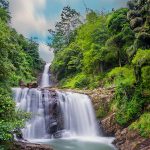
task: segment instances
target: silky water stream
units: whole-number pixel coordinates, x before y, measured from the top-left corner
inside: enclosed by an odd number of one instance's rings
[[[34,143],[50,144],[55,150],[115,150],[112,144],[113,138],[103,137],[100,132],[98,128],[96,119],[94,111],[92,105],[91,101],[87,95],[70,92],[51,91],[43,87],[48,87],[50,83],[49,78],[49,68],[50,64],[46,64],[43,74],[41,82],[41,88],[13,88],[14,98],[16,102],[17,108],[27,112],[33,113],[31,119],[27,122],[25,127],[22,131],[24,139]]]

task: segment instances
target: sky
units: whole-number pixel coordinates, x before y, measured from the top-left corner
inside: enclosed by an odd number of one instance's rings
[[[85,14],[85,7],[90,8],[98,11],[103,10],[108,11],[106,10],[110,10],[113,8],[117,9],[118,8],[126,6],[126,4],[127,0],[10,0],[10,10],[12,19],[11,20],[11,26],[16,29],[16,31],[28,38],[33,37],[38,37],[37,43],[38,41],[39,45],[39,51],[41,58],[43,58],[46,62],[50,62],[53,58],[53,49],[48,47],[47,45],[48,39],[47,37],[49,36],[48,29],[54,29],[55,25],[56,22],[59,21],[61,12],[64,6],[68,5],[77,10],[83,17]]]

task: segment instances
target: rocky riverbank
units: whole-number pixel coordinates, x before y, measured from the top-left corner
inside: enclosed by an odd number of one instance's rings
[[[49,145],[37,144],[22,142],[14,142],[13,147],[9,149],[12,150],[53,150]]]

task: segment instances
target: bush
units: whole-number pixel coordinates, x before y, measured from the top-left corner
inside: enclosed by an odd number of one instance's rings
[[[9,93],[10,91],[5,90],[1,88],[0,89],[0,141],[3,141],[13,139],[13,132],[18,129],[24,126],[25,121],[29,118],[28,114],[25,113],[20,111],[16,111],[15,108],[15,103],[11,98]]]
[[[78,74],[74,75],[76,76],[70,77],[67,79],[62,80],[60,85],[65,88],[83,88],[87,87],[89,83],[89,79],[88,78],[85,74],[82,73]]]
[[[146,64],[150,64],[150,50],[142,50],[140,48],[132,61],[133,65],[140,67],[141,67]]]
[[[133,120],[140,116],[141,112],[142,114],[141,104],[137,101],[139,100],[134,99],[130,101],[125,103],[126,104],[121,105],[120,109],[118,109],[118,111],[116,115],[116,120],[119,124],[123,126],[128,124],[129,123]]]
[[[96,117],[98,118],[102,118],[106,116],[108,112],[107,113],[103,105],[102,104],[96,112]]]
[[[110,84],[115,84],[117,86],[121,85],[119,84],[128,85],[133,85],[135,83],[135,79],[134,72],[132,68],[122,67],[116,67],[116,68],[112,70],[112,71],[108,73],[108,79],[110,82]]]
[[[140,134],[142,136],[148,138],[150,138],[150,113],[148,112],[146,113],[144,113],[140,118],[140,119],[135,122],[131,124],[129,128],[133,130],[137,130]]]
[[[149,88],[150,90],[150,66],[146,66],[142,68],[142,78],[143,86],[148,89]]]

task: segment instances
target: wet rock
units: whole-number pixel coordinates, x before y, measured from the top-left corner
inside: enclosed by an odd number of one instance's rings
[[[37,82],[33,82],[35,83],[32,83],[32,88],[37,88],[38,86]]]
[[[25,83],[21,80],[19,81],[19,85],[21,88],[25,88],[26,87]]]
[[[32,82],[34,83],[27,83],[27,87],[30,88],[38,88],[38,86],[37,82]]]

